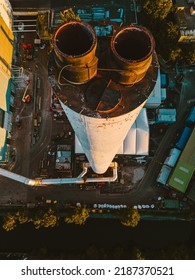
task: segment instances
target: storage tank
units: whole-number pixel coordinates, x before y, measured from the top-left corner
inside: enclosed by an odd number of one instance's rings
[[[61,85],[56,95],[59,99],[61,105],[69,120],[94,172],[101,174],[107,170],[132,125],[140,112],[153,89],[157,79],[158,67],[159,67],[157,57],[154,49],[155,45],[154,40],[150,32],[143,27],[131,26],[121,30],[111,39],[107,38],[102,39],[97,42],[96,37],[92,27],[85,23],[70,22],[64,25],[57,30],[54,38],[55,43],[54,48],[55,54],[51,56],[50,63],[55,69],[55,75],[58,77],[64,66],[70,64],[74,67],[70,69],[70,75],[65,72],[65,79],[70,81],[70,84]],[[86,49],[80,51],[80,45],[73,42],[75,52],[70,54],[63,46],[65,39],[72,38],[72,32],[67,32],[67,26],[71,30],[76,27],[76,33],[79,39],[79,32],[85,34],[84,39],[90,41]],[[97,55],[99,61],[97,69],[93,68],[94,70],[92,74],[88,75],[89,68],[86,64],[85,56],[86,54],[93,62]],[[80,70],[82,64],[84,74],[80,80]],[[95,56],[96,42],[98,47]],[[74,78],[71,81],[72,73]],[[64,35],[59,35],[62,31]]]

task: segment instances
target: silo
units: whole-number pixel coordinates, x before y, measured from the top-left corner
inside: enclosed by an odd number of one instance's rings
[[[65,30],[63,26],[58,29],[54,36],[54,40],[58,40],[58,44],[54,44],[54,59],[50,58],[56,65],[56,76],[62,75],[69,84],[64,83],[57,94],[62,107],[68,118],[95,173],[101,174],[106,171],[131,127],[145,103],[154,87],[157,78],[158,66],[157,57],[154,50],[155,45],[154,40],[150,32],[146,28],[135,26],[130,26],[123,29],[116,33],[110,41],[106,38],[98,41],[97,54],[100,66],[92,67],[93,71],[92,75],[86,74],[90,68],[87,63],[83,63],[83,58],[86,54],[91,58],[96,59],[95,53],[96,37],[92,27],[88,28],[88,24],[79,22],[77,32],[78,38],[83,26],[87,26],[87,36],[83,36],[84,40],[89,41],[87,49],[78,53],[70,54],[71,61],[67,60],[67,54],[62,44],[69,39],[70,34],[64,32],[64,36],[60,36],[60,30]],[[70,62],[74,70],[68,78],[59,67],[66,69]],[[79,77],[81,68],[85,73],[85,78],[75,78],[74,73],[75,70]],[[75,25],[75,22],[70,22],[69,25]],[[75,50],[80,47],[74,45]],[[60,48],[60,53],[57,47]],[[71,79],[73,73],[73,79]]]

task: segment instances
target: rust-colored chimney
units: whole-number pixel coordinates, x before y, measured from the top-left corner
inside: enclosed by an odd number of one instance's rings
[[[85,83],[91,79],[96,75],[97,71],[97,66],[98,60],[95,55],[97,44],[97,40],[95,32],[92,27],[88,24],[83,22],[71,21],[60,26],[55,33],[53,40],[53,43],[55,55],[55,60],[58,66],[58,67],[62,68],[62,75],[65,79],[71,83],[76,84],[80,84]]]
[[[123,70],[115,73],[115,79],[121,84],[129,85],[134,84],[138,82],[143,79],[152,61],[152,55],[154,51],[155,46],[155,42],[153,37],[151,33],[147,29],[143,27],[131,25],[131,26],[125,28],[121,30],[112,38],[111,43],[111,48],[113,55],[115,61],[117,65],[117,68]]]

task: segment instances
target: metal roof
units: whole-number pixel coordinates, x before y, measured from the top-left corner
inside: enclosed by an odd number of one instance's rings
[[[4,150],[6,135],[6,131],[5,129],[0,127],[0,160],[4,160],[5,152],[5,148]]]
[[[0,43],[1,41],[0,48],[0,90],[1,88],[0,95],[0,108],[5,111],[7,110],[6,97],[7,90],[10,77],[11,77],[11,70],[10,72],[12,59],[13,49],[12,41],[13,39],[13,35],[10,29],[8,28],[0,14]]]
[[[0,41],[4,43],[2,44],[0,44],[0,56],[1,60],[5,63],[10,67],[11,67],[12,58],[13,48],[13,40],[14,38],[12,32],[7,26],[4,21],[1,15],[0,16]]]
[[[169,166],[163,165],[159,174],[158,179],[157,177],[157,182],[162,184],[164,185],[166,184],[171,171],[171,168]]]
[[[174,148],[170,150],[170,154],[169,155],[166,159],[164,163],[165,164],[171,167],[174,167],[180,155],[181,151],[176,148]]]
[[[158,74],[156,84],[147,101],[145,105],[146,108],[157,108],[161,103],[161,83],[160,70],[158,70]]]
[[[189,183],[195,170],[195,147],[194,149],[195,143],[195,127],[188,141],[182,154],[181,155],[179,160],[171,177],[169,181],[169,185],[174,188],[183,193],[185,193],[187,189]]]

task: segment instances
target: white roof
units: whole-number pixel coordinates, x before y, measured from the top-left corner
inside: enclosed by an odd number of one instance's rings
[[[136,155],[148,155],[149,149],[149,128],[146,110],[144,107],[140,112],[140,113],[130,129],[125,139],[119,149],[117,153],[117,154]],[[83,154],[84,152],[80,143],[78,139],[75,134],[75,153],[79,153]]]
[[[0,0],[0,14],[9,28],[10,29],[12,29],[12,9],[10,4],[9,1],[5,0]]]
[[[160,70],[158,70],[158,75],[157,80],[155,86],[148,99],[145,105],[146,108],[157,108],[161,103],[161,81]]]

